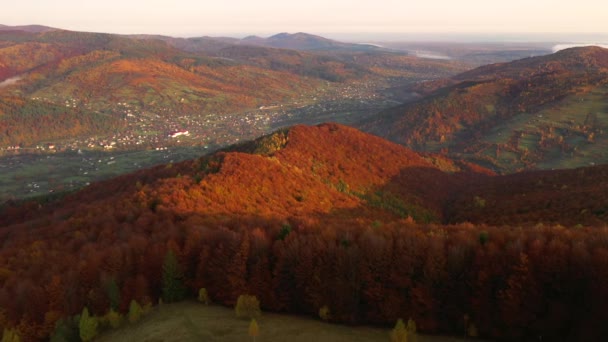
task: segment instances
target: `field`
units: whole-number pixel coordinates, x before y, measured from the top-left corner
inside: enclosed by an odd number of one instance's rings
[[[115,152],[81,151],[81,153],[69,152],[44,155],[19,155],[0,158],[0,203],[12,199],[31,198],[59,192],[77,190],[95,181],[111,178],[143,168],[195,158],[205,154],[212,150],[202,147],[173,147],[166,150]]]
[[[154,309],[151,313],[136,324],[103,334],[97,341],[126,341],[171,342],[169,341],[247,341],[252,339],[248,336],[249,321],[236,318],[233,309],[217,306],[207,306],[192,302],[182,302],[175,304],[165,304]],[[258,321],[260,333],[256,341],[331,342],[362,341],[389,341],[390,328],[352,327],[326,323],[312,318],[268,313],[264,313]],[[464,340],[454,337],[418,335],[418,342],[455,342]]]
[[[581,167],[605,163],[608,158],[608,140],[606,136],[608,124],[608,109],[606,105],[607,87],[599,87],[591,91],[570,95],[556,105],[547,107],[533,113],[521,113],[497,125],[486,135],[480,141],[485,148],[479,148],[473,153],[463,154],[470,159],[482,162],[484,158],[495,160],[494,165],[485,165],[499,170],[516,171],[531,167],[539,169],[560,169]],[[593,139],[588,138],[590,133],[593,133]],[[497,155],[497,146],[501,148]]]

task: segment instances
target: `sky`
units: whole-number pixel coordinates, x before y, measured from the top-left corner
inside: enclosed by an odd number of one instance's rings
[[[306,0],[300,1],[278,0],[120,0],[0,0],[0,24],[12,25],[38,24],[71,30],[131,34],[139,33],[158,34],[185,37],[207,35],[241,36],[251,34],[268,35],[280,32],[307,32],[317,34],[351,35],[384,33],[467,34],[491,35],[495,34],[554,33],[608,34],[608,0],[449,0]]]

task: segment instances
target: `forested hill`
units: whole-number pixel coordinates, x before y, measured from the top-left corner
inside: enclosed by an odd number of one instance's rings
[[[537,338],[589,340],[605,336],[606,295],[606,256],[608,252],[607,167],[501,176],[469,164],[432,155],[421,155],[401,146],[338,124],[323,124],[315,127],[297,126],[195,160],[164,165],[96,184],[49,203],[6,204],[0,216],[0,265],[0,325],[14,329],[26,342],[73,329],[66,321],[55,330],[56,320],[82,312],[85,306],[93,316],[104,316],[111,308],[125,315],[133,299],[142,304],[192,296],[204,287],[213,301],[232,306],[240,294],[253,294],[260,300],[263,310],[317,315],[321,307],[329,307],[332,322],[392,324],[400,317],[413,317],[421,331],[462,334],[464,314],[481,336],[516,340]],[[177,256],[179,276],[169,285],[163,264],[170,251]],[[167,286],[187,291],[167,292]]]
[[[608,93],[608,50],[598,47],[583,47],[563,50],[551,55],[528,58],[511,62],[484,66],[447,79],[419,84],[410,89],[424,96],[420,100],[388,110],[362,125],[365,130],[419,150],[441,152],[449,156],[466,159],[501,172],[509,172],[534,169],[550,169],[569,168],[608,163],[608,109],[605,104]]]

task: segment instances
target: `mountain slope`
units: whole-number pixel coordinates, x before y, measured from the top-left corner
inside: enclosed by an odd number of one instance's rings
[[[184,275],[179,279],[191,294],[204,287],[215,302],[233,306],[240,293],[256,294],[264,310],[316,315],[322,306],[330,308],[333,322],[391,324],[399,317],[413,317],[421,331],[458,333],[465,313],[470,316],[482,336],[525,339],[540,335],[558,338],[566,326],[572,339],[594,339],[606,332],[601,320],[608,307],[596,298],[605,294],[603,269],[607,252],[605,195],[608,191],[606,166],[576,170],[586,176],[577,180],[570,171],[524,173],[515,178],[467,171],[451,173],[441,171],[426,158],[406,148],[344,126],[325,124],[313,127],[297,126],[199,159],[160,166],[96,184],[51,203],[5,204],[0,220],[0,262],[1,326],[14,328],[26,340],[42,340],[52,332],[58,318],[76,315],[86,306],[93,315],[102,316],[112,307],[125,314],[132,299],[142,303],[156,302],[163,294],[163,258],[172,250]],[[505,223],[501,228],[477,224],[441,225],[439,221],[468,221]],[[556,224],[565,218],[590,227],[564,228]],[[552,206],[555,191],[573,195]],[[56,331],[57,335],[74,329],[66,319]],[[517,201],[517,193],[524,195],[533,192],[534,202]],[[534,216],[522,210],[528,203],[537,203]],[[580,197],[587,197],[586,211],[577,213]],[[497,220],[487,215],[514,206]],[[511,204],[500,205],[501,193]],[[476,207],[467,212],[468,200]],[[513,305],[532,297],[525,305]],[[456,204],[462,211],[449,211]]]
[[[538,168],[562,168],[604,163],[608,161],[607,147],[608,109],[605,105],[605,99],[608,94],[608,50],[596,47],[563,50],[552,55],[529,58],[513,62],[486,66],[440,81],[430,82],[415,86],[412,90],[424,95],[421,100],[388,110],[363,126],[366,130],[418,149],[429,151],[443,151],[504,172]]]
[[[206,114],[232,112],[298,97],[316,88],[320,83],[319,79],[307,78],[285,71],[278,71],[219,58],[196,55],[176,49],[159,40],[141,40],[116,35],[62,31],[36,32],[9,31],[0,33],[0,100],[10,109],[9,103],[31,102],[38,107],[65,107],[67,112],[74,110],[90,113],[91,117],[107,117],[119,135],[107,135],[107,130],[89,130],[88,137],[95,138],[102,136],[105,140],[130,139],[136,131],[157,136],[155,140],[164,139],[169,132],[184,129],[178,117],[194,115],[191,120],[204,121]],[[30,147],[43,142],[57,143],[57,139],[70,138],[75,141],[82,136],[71,136],[68,127],[78,123],[72,122],[62,129],[62,124],[52,123],[56,129],[40,134],[28,134],[26,127],[17,127],[19,139],[5,130],[0,131],[4,143],[0,147],[19,145]],[[11,120],[0,125],[15,125],[19,121]],[[20,117],[18,109],[9,115]]]

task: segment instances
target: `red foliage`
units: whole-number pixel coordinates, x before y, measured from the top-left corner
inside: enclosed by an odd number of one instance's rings
[[[120,310],[126,311],[131,300],[156,302],[160,294],[163,257],[170,248],[175,252],[192,295],[205,286],[212,301],[232,306],[240,294],[253,294],[259,298],[263,309],[316,315],[320,307],[327,306],[335,322],[391,324],[399,317],[412,317],[423,332],[462,332],[462,319],[466,313],[484,336],[524,339],[542,335],[548,339],[593,338],[608,334],[601,320],[607,312],[608,292],[604,285],[608,279],[608,228],[567,228],[547,223],[567,217],[572,201],[532,216],[498,213],[491,208],[516,208],[516,200],[503,205],[498,199],[518,198],[517,192],[542,179],[533,198],[546,204],[554,189],[550,182],[579,182],[577,190],[569,193],[576,198],[588,197],[587,204],[602,207],[605,167],[583,169],[585,178],[571,176],[582,170],[536,173],[505,177],[463,173],[443,174],[423,158],[406,149],[336,124],[314,127],[296,127],[288,133],[286,144],[268,155],[227,152],[166,167],[162,166],[94,185],[61,201],[38,208],[34,213],[9,217],[1,230],[3,245],[0,255],[0,306],[4,309],[1,324],[18,328],[22,336],[35,341],[49,335],[57,318],[77,314],[86,305],[96,314],[103,314],[111,304],[106,282],[114,278],[121,294]],[[454,225],[422,224],[400,214],[407,210],[414,215],[413,208],[421,208],[445,220],[470,217],[479,222]],[[443,208],[451,204],[458,208],[474,195],[485,198],[485,214],[462,208],[462,216]],[[483,224],[494,219],[506,223],[501,229]],[[595,209],[591,223],[607,222]],[[379,192],[393,196],[377,196],[375,204],[365,195]],[[546,216],[545,226],[535,224]]]

